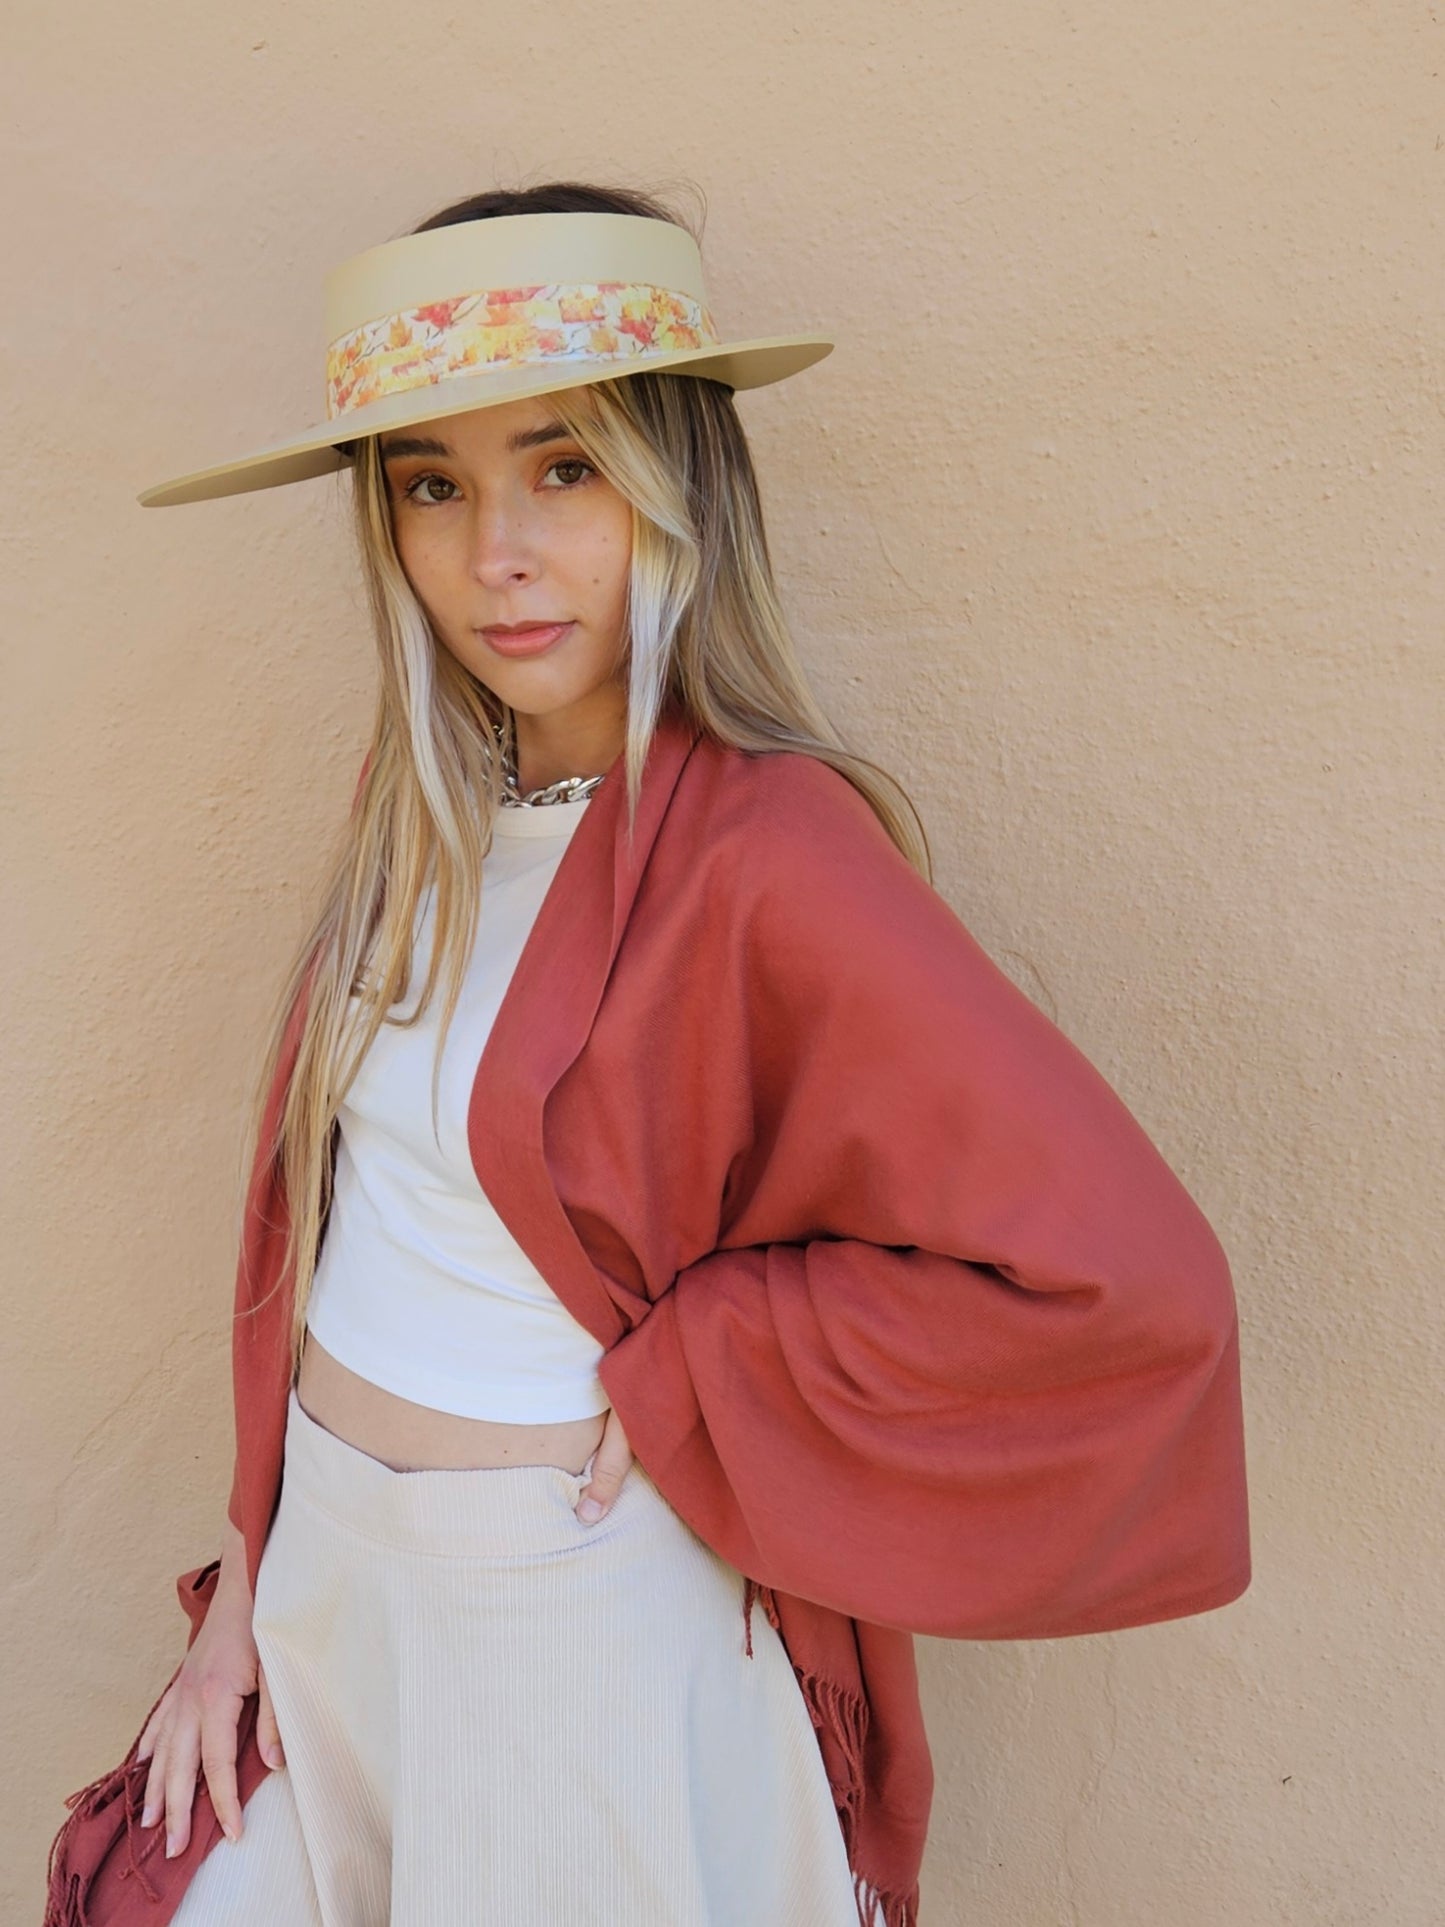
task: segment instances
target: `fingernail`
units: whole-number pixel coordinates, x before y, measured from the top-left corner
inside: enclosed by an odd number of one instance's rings
[[[142,1813],[141,1822],[142,1827],[151,1827],[158,1816],[154,1803],[146,1805]]]
[[[578,1515],[584,1523],[590,1524],[595,1523],[603,1516],[604,1510],[603,1506],[593,1498],[587,1497],[582,1500],[577,1509]]]
[[[234,1844],[237,1840],[239,1836],[233,1831],[229,1823],[223,1823],[223,1831],[227,1839]]]
[[[284,1764],[280,1746],[272,1743],[265,1751],[265,1758],[268,1765],[274,1769],[279,1769]]]
[[[175,1857],[178,1851],[178,1843],[174,1835],[167,1835],[166,1856],[168,1858]]]

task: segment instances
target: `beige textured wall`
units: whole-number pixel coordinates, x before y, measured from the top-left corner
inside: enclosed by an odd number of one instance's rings
[[[1234,1263],[1243,1316],[1257,1579],[1241,1602],[1198,1620],[1069,1642],[919,1645],[938,1778],[924,1927],[1433,1927],[1442,1917],[1440,1254],[1442,547],[1442,16],[1437,8],[1326,0],[973,4],[462,7],[91,4],[7,11],[3,151],[6,1045],[3,1639],[9,1758],[0,1832],[0,1916],[38,1920],[44,1853],[66,1793],[118,1758],[183,1645],[172,1577],[213,1554],[229,1477],[228,1330],[240,1124],[264,1008],[357,765],[370,709],[369,647],[337,498],[328,484],[144,513],[136,489],[309,422],[319,403],[320,271],[474,188],[570,174],[704,188],[713,305],[739,333],[831,326],[841,345],[821,368],[741,402],[760,460],[780,576],[823,697],[915,790],[949,902],[1120,1090],[1213,1221]]]

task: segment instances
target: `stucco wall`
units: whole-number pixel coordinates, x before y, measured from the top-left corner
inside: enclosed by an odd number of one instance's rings
[[[1242,1311],[1257,1578],[1242,1601],[1198,1620],[1069,1642],[919,1645],[938,1781],[924,1927],[1426,1927],[1441,1920],[1440,1251],[1442,548],[1442,15],[1425,4],[944,4],[470,9],[92,4],[11,12],[4,34],[4,308],[6,1047],[3,1643],[9,1730],[0,1847],[0,1916],[37,1920],[45,1850],[67,1793],[118,1758],[184,1644],[173,1575],[213,1555],[229,1480],[228,1327],[242,1114],[264,1011],[358,761],[372,699],[369,644],[338,496],[329,482],[147,513],[136,489],[281,435],[319,410],[320,272],[470,190],[566,175],[705,189],[712,305],[737,333],[835,328],[834,356],[797,380],[740,399],[761,466],[778,572],[824,702],[911,785],[933,837],[941,889],[975,933],[1111,1079],[1209,1215],[1233,1261]]]

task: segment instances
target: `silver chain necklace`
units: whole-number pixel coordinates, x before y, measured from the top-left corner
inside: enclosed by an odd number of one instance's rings
[[[504,807],[524,808],[577,801],[591,795],[605,779],[605,773],[588,777],[567,777],[531,790],[524,795],[520,792],[514,759],[508,750],[503,729],[498,725],[496,735],[503,771],[503,790],[501,801]]]

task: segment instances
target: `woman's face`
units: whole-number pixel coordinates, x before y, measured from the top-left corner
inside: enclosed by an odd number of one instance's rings
[[[631,506],[551,416],[545,396],[477,410],[383,435],[381,446],[395,545],[406,574],[445,648],[516,713],[519,773],[524,789],[554,776],[603,769],[620,749],[625,721],[625,605],[631,550]],[[487,628],[568,624],[558,639],[536,653],[508,655]],[[554,771],[542,765],[565,755],[592,758],[592,765]]]

